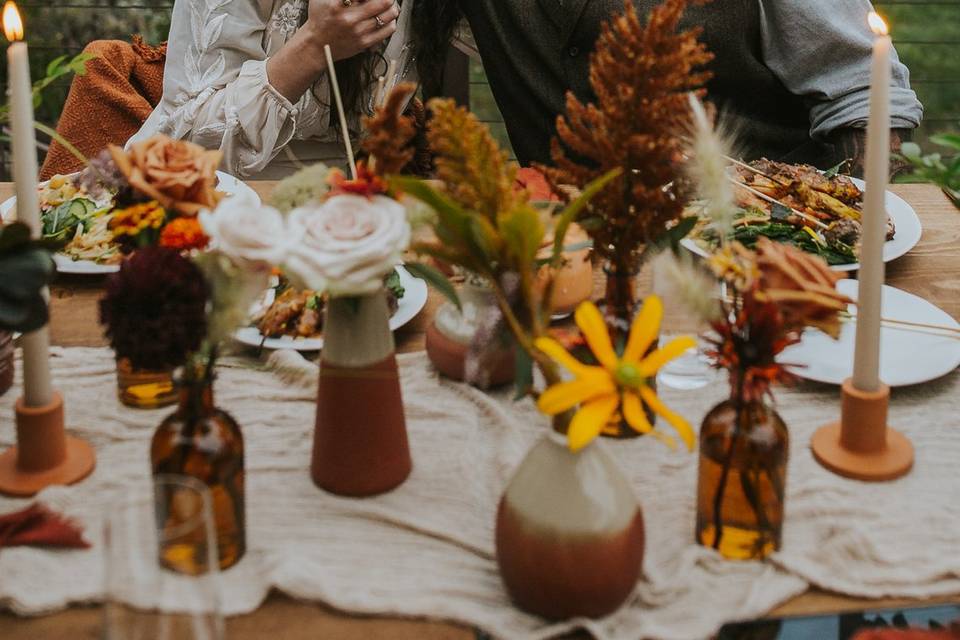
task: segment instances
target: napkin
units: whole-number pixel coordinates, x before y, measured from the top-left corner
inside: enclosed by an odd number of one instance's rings
[[[34,504],[22,510],[0,516],[0,547],[27,546],[40,546],[66,548],[89,548],[90,544],[83,539],[82,530],[76,523],[38,503]]]

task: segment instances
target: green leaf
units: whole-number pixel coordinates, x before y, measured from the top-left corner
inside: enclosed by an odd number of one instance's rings
[[[848,160],[844,160],[836,165],[828,169],[823,173],[824,177],[829,179],[837,176],[845,165],[847,164]]]
[[[571,223],[575,221],[582,211],[592,199],[614,179],[622,173],[621,168],[616,168],[588,184],[577,199],[570,204],[558,215],[554,233],[553,257],[556,258],[562,253],[565,237]]]
[[[392,190],[406,193],[430,206],[437,213],[438,221],[434,226],[435,233],[442,242],[456,244],[462,244],[467,242],[470,235],[468,212],[443,194],[437,191],[420,179],[400,176],[388,178],[389,185]]]
[[[533,361],[528,352],[518,345],[515,345],[515,372],[514,383],[515,393],[514,400],[517,401],[528,395],[533,386]]]
[[[406,269],[411,275],[421,278],[456,306],[458,310],[462,310],[461,302],[455,288],[448,278],[442,273],[433,267],[423,263],[417,262],[404,264]]]
[[[519,269],[526,269],[532,264],[542,243],[545,232],[544,226],[538,213],[531,207],[524,205],[520,205],[512,211],[500,216],[498,220],[498,226],[509,251],[516,260]]]
[[[14,249],[24,246],[30,242],[30,228],[25,224],[21,222],[13,222],[13,223],[0,227],[0,255],[4,254]]]
[[[787,220],[792,214],[792,210],[788,207],[779,203],[773,203],[770,214],[772,220],[779,221]]]
[[[922,150],[918,144],[911,142],[906,142],[901,145],[900,151],[902,155],[909,160],[919,159],[922,154]]]
[[[954,149],[960,152],[960,134],[943,133],[930,136],[930,141],[934,144]]]
[[[45,76],[55,76],[60,72],[60,68],[63,62],[67,60],[68,56],[66,55],[62,55],[55,58],[49,62],[46,68]]]

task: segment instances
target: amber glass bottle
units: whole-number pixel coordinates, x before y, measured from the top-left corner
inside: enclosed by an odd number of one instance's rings
[[[212,501],[211,505],[218,546],[219,566],[223,570],[238,562],[245,552],[244,452],[242,435],[239,426],[231,416],[213,405],[212,379],[192,379],[179,381],[179,407],[163,421],[153,436],[151,447],[151,461],[153,474],[174,474],[190,476],[204,483],[210,490]],[[186,540],[160,550],[161,562],[173,570],[190,574],[199,574],[205,571],[206,550]],[[175,526],[178,515],[178,495],[157,496],[157,515],[164,528]]]
[[[762,402],[742,403],[728,400],[718,405],[706,415],[701,429],[696,534],[699,543],[718,550],[725,557],[732,559],[762,559],[780,548],[783,520],[784,491],[789,440],[786,426],[778,414]]]

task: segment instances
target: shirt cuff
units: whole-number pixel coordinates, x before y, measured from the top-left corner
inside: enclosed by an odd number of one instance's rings
[[[824,141],[835,131],[842,128],[865,128],[869,117],[869,88],[862,88],[840,96],[833,100],[814,105],[810,111],[811,127],[810,134],[812,138]],[[913,90],[907,88],[890,86],[890,128],[912,129],[918,126],[923,116],[923,107]]]

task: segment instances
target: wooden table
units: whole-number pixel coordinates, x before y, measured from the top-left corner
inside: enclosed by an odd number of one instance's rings
[[[229,640],[258,640],[272,636],[286,640],[328,639],[359,640],[472,640],[476,635],[474,631],[460,625],[389,618],[362,617],[338,612],[322,605],[299,602],[274,592],[257,612],[228,619],[227,628]],[[910,254],[887,266],[887,283],[925,298],[960,320],[960,215],[937,188],[924,185],[897,185],[892,188],[918,211],[924,227],[921,242]],[[106,344],[97,320],[97,304],[104,280],[99,277],[60,277],[51,289],[51,336],[53,344],[65,346],[102,346]],[[101,637],[100,609],[96,607],[82,607],[39,618],[26,619],[0,612],[0,638],[7,640],[87,640]],[[812,615],[870,608],[902,607],[960,601],[960,595],[922,601],[901,599],[867,600],[846,597],[814,589],[775,609],[770,616]],[[425,327],[440,299],[432,290],[426,310],[396,334],[398,351],[423,350]],[[271,182],[253,182],[252,186],[263,196],[267,196],[275,185]],[[11,184],[0,184],[0,202],[13,194]]]

